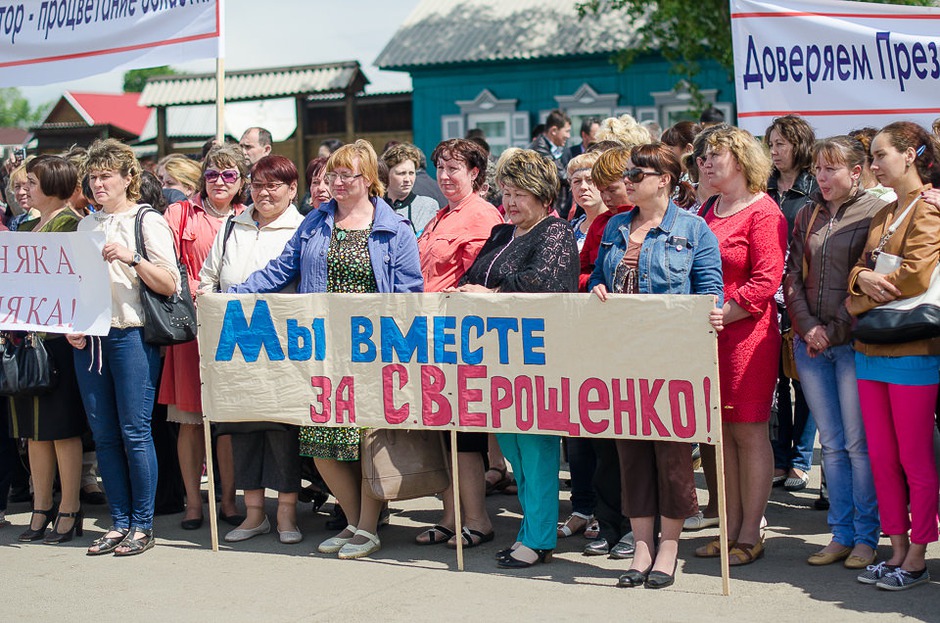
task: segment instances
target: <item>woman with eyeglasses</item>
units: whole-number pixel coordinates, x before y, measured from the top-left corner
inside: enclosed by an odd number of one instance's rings
[[[240,214],[243,208],[241,201],[243,185],[248,175],[243,155],[236,147],[226,145],[211,148],[203,162],[199,192],[191,200],[169,205],[164,216],[170,225],[181,261],[187,268],[190,290],[194,294],[198,288],[200,270],[225,219]],[[180,526],[186,530],[198,530],[203,524],[202,494],[200,486],[205,454],[198,344],[194,341],[167,347],[157,402],[167,405],[168,421],[179,424],[177,448],[181,472],[186,492],[186,510]],[[232,525],[239,525],[244,518],[237,513],[231,441],[231,436],[220,436],[217,441],[217,455],[221,485],[220,519]]]
[[[613,217],[606,228],[590,283],[591,291],[603,302],[611,294],[696,294],[713,296],[719,306],[723,299],[721,260],[717,239],[703,220],[684,209],[695,201],[694,190],[688,182],[680,182],[682,170],[678,159],[670,147],[662,143],[633,147],[624,174],[626,195],[636,208]],[[623,514],[629,517],[634,534],[635,551],[631,568],[619,578],[619,587],[663,588],[674,583],[679,541],[685,519],[696,510],[690,444],[664,441],[616,440],[620,466]],[[709,321],[717,332],[722,328],[722,312],[720,307],[710,314]],[[657,542],[655,527],[657,515],[660,520],[660,535]],[[671,200],[675,193],[677,203]]]
[[[309,214],[279,255],[241,284],[228,289],[234,293],[277,293],[297,281],[297,293],[331,292],[336,293],[395,293],[424,291],[416,240],[410,225],[381,198],[384,188],[378,176],[377,157],[370,143],[359,139],[354,144],[344,145],[331,155],[326,165],[325,178],[330,185],[333,199]],[[300,455],[313,457],[318,470],[345,513],[350,524],[338,534],[320,544],[317,551],[347,559],[367,556],[382,548],[376,532],[382,502],[373,499],[363,492],[361,466],[359,461],[360,429],[353,427],[303,427],[300,437]],[[256,187],[254,183],[267,180],[252,180],[253,196],[261,192],[278,192],[275,182]]]
[[[278,155],[269,155],[261,158],[252,168],[251,189],[253,204],[226,223],[217,235],[200,274],[200,293],[225,291],[240,283],[280,254],[304,219],[292,203],[297,193],[297,169],[289,159]],[[271,531],[271,524],[264,511],[265,489],[277,491],[277,529],[279,541],[285,544],[298,543],[303,539],[295,518],[300,484],[299,427],[276,424],[265,426],[231,424],[226,426],[230,434],[234,463],[234,485],[244,491],[246,514],[242,523],[224,536],[226,542],[240,542]],[[289,285],[281,292],[293,292],[293,286]]]
[[[727,125],[707,135],[704,155],[699,165],[700,173],[718,193],[717,198],[706,202],[709,208],[704,218],[719,240],[724,283],[723,330],[718,337],[722,429],[731,566],[748,564],[765,554],[761,525],[771,486],[773,459],[768,427],[776,383],[781,344],[775,298],[783,272],[787,235],[786,219],[774,201],[765,191],[771,168],[770,159],[760,143],[747,131]],[[694,552],[700,557],[720,557],[719,540],[715,539]]]

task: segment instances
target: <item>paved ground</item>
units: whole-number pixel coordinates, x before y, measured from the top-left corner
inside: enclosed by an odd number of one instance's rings
[[[853,573],[837,565],[817,569],[804,563],[807,556],[827,541],[825,513],[813,510],[814,489],[794,494],[775,489],[768,510],[767,556],[752,565],[732,570],[732,596],[723,598],[717,561],[694,559],[692,550],[716,533],[715,529],[685,535],[676,585],[666,590],[618,589],[613,586],[627,562],[580,556],[585,540],[579,536],[560,542],[554,562],[520,572],[497,570],[492,555],[512,541],[518,525],[517,498],[500,495],[487,498],[498,535],[496,541],[466,552],[466,572],[456,572],[455,552],[440,546],[420,547],[410,544],[417,528],[434,522],[439,502],[429,499],[393,504],[392,525],[379,532],[385,548],[368,560],[343,561],[313,553],[318,541],[330,535],[323,529],[324,515],[310,513],[310,505],[302,505],[299,523],[307,538],[299,545],[283,546],[270,534],[212,553],[208,527],[194,533],[179,529],[180,515],[157,517],[158,547],[137,558],[86,557],[83,549],[109,525],[104,507],[92,507],[85,536],[65,545],[19,544],[15,539],[28,520],[27,504],[11,505],[8,516],[14,525],[0,530],[0,601],[3,621],[367,621],[619,621],[801,621],[940,621],[940,587],[937,582],[902,593],[889,593],[856,583]],[[940,578],[940,547],[933,545],[928,554],[928,565],[935,578]],[[562,491],[562,513],[568,512],[567,491]],[[269,499],[272,518],[276,503]]]

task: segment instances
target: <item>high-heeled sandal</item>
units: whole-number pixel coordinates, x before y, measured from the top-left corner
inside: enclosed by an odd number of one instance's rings
[[[128,529],[119,529],[113,526],[107,530],[105,534],[94,541],[86,551],[86,555],[91,556],[103,555],[113,552],[123,541],[129,531]],[[108,537],[107,535],[113,531],[120,535],[116,537]]]
[[[552,561],[553,549],[533,549],[537,556],[535,560],[531,562],[524,561],[514,557],[510,554],[504,558],[497,559],[497,566],[501,568],[517,569],[528,568],[538,563],[548,563]]]
[[[50,523],[54,520],[57,513],[55,507],[48,510],[32,510],[32,515],[43,515],[45,518],[40,528],[34,530],[31,528],[32,522],[32,516],[30,522],[30,527],[17,538],[21,542],[29,542],[41,540],[44,538],[46,530]]]
[[[83,527],[84,513],[81,507],[78,511],[69,513],[63,512],[58,512],[53,529],[42,541],[46,544],[57,544],[67,542],[72,540],[74,535],[83,536]],[[73,523],[70,529],[63,533],[58,530],[60,521],[64,518],[73,518]]]

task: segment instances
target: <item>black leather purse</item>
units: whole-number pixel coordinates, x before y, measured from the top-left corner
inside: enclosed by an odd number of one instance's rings
[[[0,376],[0,394],[14,396],[28,396],[46,394],[54,389],[58,381],[58,372],[39,334],[30,331],[24,335],[18,344],[13,345],[13,340],[8,336],[3,336],[2,363],[2,372]]]
[[[164,346],[185,343],[196,338],[196,313],[188,282],[187,270],[180,260],[177,253],[177,264],[181,279],[181,292],[166,296],[153,292],[141,279],[140,288],[140,299],[144,314],[144,341],[150,344]],[[142,228],[142,219],[146,213],[151,212],[162,218],[159,212],[146,205],[137,212],[135,223],[135,238],[138,251],[144,259],[149,260],[143,239]]]

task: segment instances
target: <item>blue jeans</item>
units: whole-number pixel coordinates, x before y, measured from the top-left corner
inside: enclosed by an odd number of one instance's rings
[[[777,403],[778,425],[776,438],[771,441],[774,457],[775,469],[787,470],[794,468],[809,472],[812,464],[813,446],[816,434],[816,426],[810,408],[806,403],[800,382],[793,381],[795,401],[790,400],[790,379],[784,376],[781,369],[777,387]]]
[[[96,338],[89,337],[86,349],[74,351],[75,366],[83,401],[95,442],[100,471],[110,507],[114,527],[120,529],[139,528],[152,529],[158,471],[156,455],[151,432],[151,417],[160,365],[159,348],[144,342],[142,328],[112,329],[107,336],[100,339],[100,356]]]
[[[861,543],[876,549],[879,537],[880,525],[877,502],[861,410],[855,370],[855,354],[850,345],[834,346],[813,358],[807,354],[805,342],[798,336],[795,341],[795,360],[807,402],[814,415],[818,427],[830,502],[828,521],[835,541],[848,547]]]

